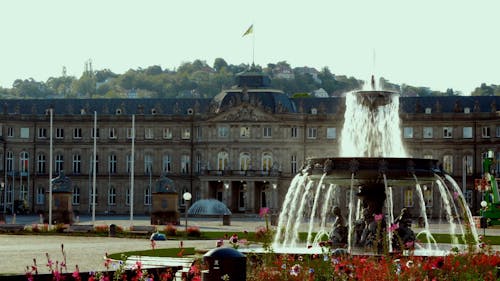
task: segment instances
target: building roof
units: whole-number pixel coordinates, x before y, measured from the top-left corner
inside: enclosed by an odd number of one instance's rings
[[[281,91],[269,88],[257,88],[247,89],[243,87],[223,91],[212,99],[207,98],[171,99],[156,98],[146,99],[17,99],[8,99],[0,100],[3,105],[3,114],[16,115],[46,115],[50,107],[54,108],[54,115],[91,115],[95,110],[100,115],[172,115],[179,116],[196,114],[219,113],[242,103],[248,103],[274,114],[279,113],[334,114],[341,112],[345,102],[344,97],[318,98],[290,98]],[[401,113],[413,114],[426,112],[426,108],[430,108],[431,113],[463,113],[467,107],[470,112],[483,112],[483,113],[500,111],[500,96],[432,96],[428,97],[400,97],[400,109]]]
[[[465,108],[469,108],[470,112],[494,112],[500,109],[497,107],[500,106],[500,96],[433,96],[429,97],[400,97],[400,111],[411,114],[414,113],[425,113],[426,108],[430,108],[432,113],[464,113]]]

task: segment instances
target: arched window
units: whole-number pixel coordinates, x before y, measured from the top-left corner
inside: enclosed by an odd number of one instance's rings
[[[19,169],[21,173],[22,176],[27,175],[27,174],[29,171],[29,153],[24,151],[20,153],[19,160],[20,160],[19,165],[20,163]]]
[[[43,187],[39,186],[37,189],[36,200],[36,204],[39,205],[43,205],[44,203],[45,193],[45,189]]]
[[[251,158],[249,153],[245,152],[241,153],[240,154],[240,159],[239,163],[240,165],[239,169],[242,171],[246,171],[250,169],[251,169]]]
[[[14,165],[14,155],[12,151],[8,151],[6,155],[6,166],[7,172],[9,172],[13,171]]]
[[[148,206],[152,204],[151,188],[152,187],[148,185],[144,190],[144,205]]]
[[[144,171],[145,175],[150,175],[152,173],[153,157],[151,154],[145,154],[144,157]]]
[[[40,174],[46,174],[46,156],[43,154],[38,154],[37,161],[37,173]]]
[[[80,205],[80,189],[79,187],[75,185],[73,188],[72,197],[72,204],[75,205]]]
[[[452,174],[453,172],[453,155],[444,155],[443,158],[443,169],[448,173]]]
[[[81,172],[81,158],[80,154],[73,154],[73,158],[72,169],[73,174],[80,174]]]
[[[186,174],[190,173],[190,155],[186,154],[182,154],[184,155],[181,155],[181,172],[182,174]]]
[[[108,190],[108,205],[116,205],[116,188],[114,186],[110,186]]]
[[[262,170],[265,171],[270,171],[273,163],[273,159],[271,153],[267,152],[264,152],[262,155]]]
[[[56,174],[60,174],[64,169],[64,156],[61,154],[57,154],[55,158],[55,170]]]
[[[130,185],[128,185],[125,192],[125,205],[130,206],[131,202],[131,196]]]
[[[117,172],[117,158],[116,154],[113,153],[109,155],[108,164],[108,172],[111,174],[116,174]]]
[[[218,158],[217,165],[217,169],[220,170],[226,170],[224,169],[228,168],[229,162],[229,155],[227,152],[223,151],[219,152],[218,155],[217,160]]]
[[[172,163],[171,156],[168,154],[164,154],[163,156],[162,165],[162,169],[163,173],[167,174],[172,172]]]

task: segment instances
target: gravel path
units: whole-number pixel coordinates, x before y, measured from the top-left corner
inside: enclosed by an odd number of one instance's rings
[[[68,273],[74,271],[76,263],[81,271],[105,271],[104,262],[105,253],[114,253],[118,252],[149,249],[151,247],[149,239],[110,238],[106,237],[58,236],[34,235],[0,235],[0,250],[2,257],[0,261],[0,274],[24,274],[27,265],[32,265],[35,257],[39,269],[39,273],[48,273],[46,253],[48,253],[53,261],[62,261],[61,244],[64,244],[67,260]],[[208,249],[215,246],[215,241],[184,241],[184,247],[194,247],[198,249]],[[179,246],[179,241],[157,241],[157,248],[170,248]]]

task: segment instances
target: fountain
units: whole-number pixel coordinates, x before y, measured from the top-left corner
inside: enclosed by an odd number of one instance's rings
[[[225,204],[218,200],[214,199],[203,199],[195,202],[188,210],[188,214],[192,216],[214,216],[231,215],[231,211],[227,207]]]
[[[444,255],[430,233],[423,191],[428,185],[438,189],[447,220],[449,232],[457,244],[460,239],[465,243],[467,234],[471,233],[474,240],[478,245],[478,236],[472,217],[460,188],[455,181],[440,168],[438,160],[414,158],[408,157],[401,139],[399,112],[399,95],[395,92],[375,89],[375,83],[372,75],[372,89],[354,92],[347,94],[344,126],[342,130],[340,157],[313,158],[309,159],[292,181],[282,206],[272,250],[276,252],[304,253],[315,252],[321,241],[328,240],[332,247],[353,254],[370,252],[379,253],[383,250],[393,251],[420,250],[422,255]],[[416,233],[411,229],[412,219],[407,209],[403,207],[395,217],[393,193],[401,194],[407,188],[415,191],[419,200],[422,229],[421,233]],[[424,247],[416,244],[417,237],[424,237],[429,241]],[[306,242],[299,242],[300,231],[308,232]],[[464,223],[470,224],[464,228]]]

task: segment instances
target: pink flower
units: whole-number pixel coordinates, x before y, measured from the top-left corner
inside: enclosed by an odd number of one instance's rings
[[[409,241],[405,243],[405,247],[408,248],[413,248],[414,246],[414,241]]]
[[[137,261],[135,265],[137,269],[137,270],[141,270],[142,267],[142,263],[139,261]]]
[[[459,193],[455,191],[453,194],[453,198],[456,199],[459,197]]]
[[[391,225],[388,230],[388,232],[393,232],[398,229],[399,229],[399,223],[394,223],[396,224],[391,224]]]
[[[79,279],[79,272],[77,268],[72,274],[72,277],[76,279]]]
[[[269,212],[269,208],[265,207],[266,208],[260,208],[259,216],[262,218],[262,217],[266,216]]]
[[[382,221],[382,220],[384,216],[383,214],[376,214],[375,213],[374,218],[376,222]]]

